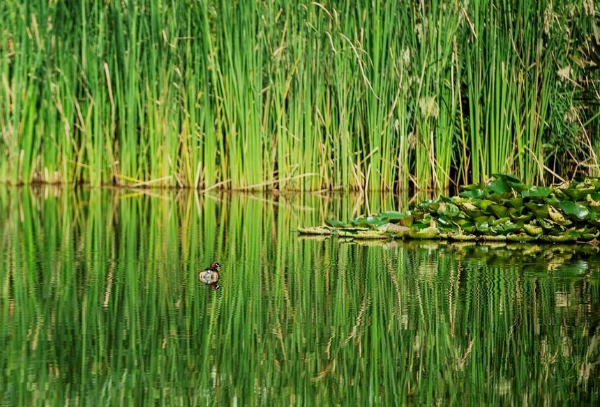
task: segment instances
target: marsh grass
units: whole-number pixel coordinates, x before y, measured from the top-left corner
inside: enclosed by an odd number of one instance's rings
[[[594,44],[598,23],[586,2],[548,2],[490,1],[374,2],[363,1],[313,2],[260,1],[256,2],[203,1],[166,3],[153,0],[102,3],[80,0],[74,8],[62,2],[3,2],[0,6],[0,117],[0,181],[16,184],[37,182],[102,185],[106,184],[253,190],[377,190],[442,188],[484,180],[495,172],[514,173],[528,183],[549,182],[578,173],[597,174],[597,75]]]
[[[3,364],[0,394],[10,405],[93,403],[105,406],[163,399],[166,405],[229,404],[237,400],[249,404],[433,404],[437,402],[504,405],[523,402],[597,403],[600,393],[595,377],[598,354],[595,310],[589,308],[598,303],[597,258],[589,257],[585,277],[567,273],[577,262],[570,251],[553,245],[548,252],[538,246],[447,245],[431,242],[408,244],[399,242],[374,245],[297,237],[289,228],[297,222],[315,224],[326,212],[338,217],[353,210],[364,211],[362,200],[288,196],[197,194],[184,193],[163,195],[105,190],[66,192],[50,189],[35,191],[24,189],[0,189],[0,234],[2,296],[0,302],[0,354]],[[215,258],[224,262],[222,289],[215,292],[197,284],[196,271]],[[534,262],[522,263],[515,254],[541,250]],[[395,204],[372,199],[370,206]]]

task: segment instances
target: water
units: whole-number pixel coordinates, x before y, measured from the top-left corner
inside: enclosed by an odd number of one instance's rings
[[[0,303],[0,397],[3,405],[245,405],[592,405],[600,402],[600,257],[595,246],[449,244],[442,242],[358,242],[299,236],[293,231],[298,224],[319,225],[326,217],[345,218],[388,209],[405,209],[406,203],[387,197],[329,197],[310,195],[205,195],[117,190],[67,191],[40,189],[0,189],[0,281],[2,292]],[[223,264],[219,291],[197,282],[197,272],[216,259]]]

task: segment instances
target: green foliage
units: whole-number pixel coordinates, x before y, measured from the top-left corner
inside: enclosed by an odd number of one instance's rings
[[[513,173],[528,183],[544,184],[578,174],[597,174],[600,119],[598,108],[598,20],[588,2],[506,0],[377,2],[344,0],[333,2],[263,0],[258,2],[213,0],[162,2],[157,0],[53,2],[32,0],[0,2],[0,181],[14,183],[45,182],[193,187],[200,188],[331,190],[376,190],[441,188],[486,180],[496,172]]]
[[[366,239],[401,238],[506,241],[531,241],[532,237],[543,241],[558,242],[591,241],[597,245],[599,235],[600,181],[596,179],[588,179],[566,183],[556,187],[527,186],[512,175],[496,174],[493,179],[484,184],[467,185],[459,195],[423,201],[407,212],[386,211],[373,216],[355,218],[346,223],[335,220],[327,220],[325,227],[299,229],[303,234],[345,235],[347,227],[363,227],[353,230],[351,237]],[[574,202],[571,197],[579,197]]]

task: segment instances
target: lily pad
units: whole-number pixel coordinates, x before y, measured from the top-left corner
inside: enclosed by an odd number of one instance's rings
[[[552,189],[548,187],[546,187],[532,186],[530,189],[522,191],[521,194],[522,197],[527,198],[541,199],[547,197],[552,193]]]
[[[386,218],[390,220],[397,220],[402,219],[409,215],[405,213],[400,212],[396,211],[385,211],[379,213],[379,217]]]
[[[507,180],[503,177],[499,177],[487,183],[486,188],[491,192],[497,194],[504,194],[512,191],[511,186],[508,184]]]
[[[513,207],[513,208],[520,209],[523,207],[523,198],[521,197],[517,197],[515,198],[507,199],[505,202],[509,205]]]
[[[429,226],[431,227],[423,228],[424,229],[413,228],[408,232],[408,236],[414,239],[433,239],[438,237],[439,233],[439,229],[435,226]]]
[[[552,220],[558,224],[562,226],[568,226],[572,224],[573,223],[569,220],[560,212],[552,206],[549,206],[549,215]]]
[[[495,202],[491,200],[487,199],[473,199],[472,202],[473,205],[482,210],[485,211],[487,210],[489,206],[495,204]]]
[[[437,213],[441,216],[446,216],[450,218],[454,218],[459,216],[461,212],[459,208],[455,205],[451,203],[441,203],[437,211]]]
[[[504,224],[511,223],[510,221],[510,217],[502,217],[504,218],[494,219],[496,220],[491,220],[490,224],[493,226],[503,225]]]
[[[561,189],[561,192],[568,196],[570,198],[575,201],[577,201],[585,199],[587,195],[596,191],[596,188],[592,187],[582,186],[584,187],[578,188],[579,187],[565,189]]]
[[[533,213],[528,213],[519,215],[515,214],[510,214],[511,219],[516,222],[527,222],[532,219],[533,215]]]
[[[474,223],[479,227],[480,225],[489,223],[490,221],[494,219],[495,218],[485,215],[481,216],[479,216],[475,218],[473,218]]]
[[[471,190],[467,190],[460,193],[459,194],[460,197],[474,199],[479,199],[483,198],[487,196],[487,194],[484,190],[480,189],[475,189]]]
[[[507,207],[500,205],[495,204],[489,206],[489,210],[494,213],[495,216],[499,218],[503,218],[509,216],[509,210]]]
[[[579,220],[584,220],[590,217],[590,210],[586,207],[582,205],[576,203],[572,201],[562,201],[560,204],[561,209],[563,210],[566,215],[573,217]]]
[[[507,234],[506,238],[507,238],[508,241],[519,242],[523,242],[532,241],[537,239],[537,236],[531,236],[524,233],[520,233],[516,234]]]
[[[494,172],[493,177],[498,178],[502,178],[509,182],[514,183],[521,183],[521,180],[515,176],[511,174],[501,173],[495,173]]]
[[[525,206],[533,211],[534,215],[538,218],[545,219],[549,218],[549,213],[548,211],[549,205],[545,204],[538,204],[531,202],[525,204]]]
[[[533,236],[537,236],[542,235],[543,231],[542,227],[531,224],[524,224],[523,229],[528,235]]]

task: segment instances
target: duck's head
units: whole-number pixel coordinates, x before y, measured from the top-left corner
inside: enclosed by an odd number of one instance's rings
[[[222,266],[219,262],[215,261],[211,263],[209,267],[210,269],[217,270]]]

